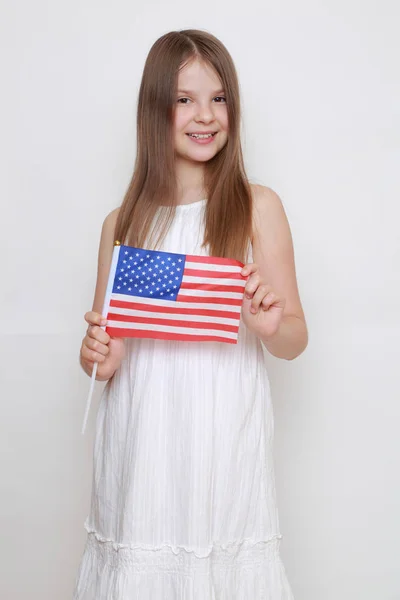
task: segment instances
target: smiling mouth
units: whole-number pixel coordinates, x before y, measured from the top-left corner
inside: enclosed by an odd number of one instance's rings
[[[212,137],[213,137],[219,132],[213,132],[215,133],[207,134],[199,134],[187,133],[186,135],[190,136],[188,137],[193,137],[197,139],[206,139]]]

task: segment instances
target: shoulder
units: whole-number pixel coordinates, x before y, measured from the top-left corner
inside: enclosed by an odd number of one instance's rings
[[[253,236],[269,234],[279,230],[282,233],[290,234],[290,230],[285,210],[280,196],[270,187],[258,184],[249,184],[252,192],[253,208]]]
[[[115,232],[117,220],[119,212],[119,207],[110,212],[105,218],[103,222],[100,239],[99,254],[100,263],[108,266],[111,261],[115,239]]]
[[[105,218],[103,222],[103,229],[109,230],[113,232],[115,229],[116,224],[120,209],[120,207],[118,207],[110,212]]]
[[[282,201],[278,194],[270,187],[259,184],[249,184],[252,192],[253,210],[255,215],[264,214],[272,211],[279,212],[283,210],[283,206]]]

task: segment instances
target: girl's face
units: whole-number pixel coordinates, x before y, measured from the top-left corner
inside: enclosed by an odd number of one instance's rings
[[[206,162],[216,155],[226,144],[228,137],[228,118],[225,93],[221,86],[221,82],[215,71],[208,65],[196,59],[180,71],[178,78],[178,91],[176,99],[174,126],[175,155],[186,160],[198,162]],[[192,137],[188,134],[213,134],[203,138]]]

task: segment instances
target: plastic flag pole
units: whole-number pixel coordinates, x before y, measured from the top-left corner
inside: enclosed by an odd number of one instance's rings
[[[119,241],[115,241],[114,246],[111,265],[108,280],[105,297],[103,305],[102,316],[107,319],[114,282],[116,270],[118,262],[121,245]],[[89,393],[86,406],[82,429],[82,435],[84,435],[90,408],[97,372],[98,362],[96,361],[93,366]],[[101,327],[104,331],[107,325]]]

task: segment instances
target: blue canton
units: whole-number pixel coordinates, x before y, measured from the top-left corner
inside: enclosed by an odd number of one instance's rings
[[[154,298],[175,301],[179,292],[182,281],[186,255],[180,254],[147,250],[121,245],[112,293],[117,293],[151,299]]]

